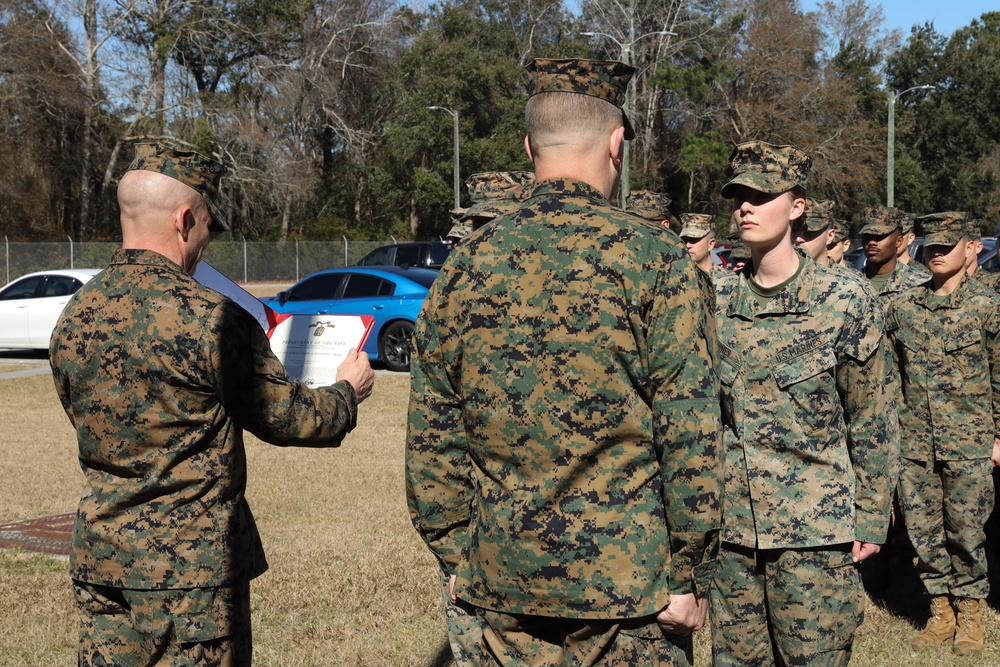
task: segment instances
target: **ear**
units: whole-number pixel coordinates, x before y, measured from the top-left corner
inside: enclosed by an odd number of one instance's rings
[[[827,239],[825,243],[826,246],[830,246],[833,242],[836,235],[836,230],[832,225],[828,230],[827,235]]]
[[[805,198],[798,197],[793,200],[789,218],[791,222],[802,216],[804,212],[805,202]]]
[[[525,135],[524,140],[524,144],[527,155],[530,161],[534,164],[535,158],[531,143],[531,139],[530,135]]]
[[[612,162],[620,169],[624,145],[624,136],[625,128],[619,125],[611,134],[609,138],[609,154]]]
[[[187,207],[179,208],[175,213],[175,219],[174,223],[178,234],[185,242],[189,240],[189,234],[196,224],[194,215],[191,209]]]
[[[710,251],[716,247],[717,239],[715,238],[711,238],[708,244],[708,248]]]

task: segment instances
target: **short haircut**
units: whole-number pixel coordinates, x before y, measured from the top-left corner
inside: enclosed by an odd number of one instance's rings
[[[602,99],[583,94],[562,92],[538,93],[527,101],[525,115],[528,134],[532,137],[534,144],[545,145],[548,138],[557,137],[569,133],[576,135],[591,133],[601,135],[617,127],[623,126],[623,116],[620,108]]]

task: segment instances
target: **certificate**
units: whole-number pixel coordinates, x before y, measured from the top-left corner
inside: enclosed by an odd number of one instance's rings
[[[330,315],[302,315],[272,314],[274,323],[268,333],[272,350],[282,363],[289,376],[300,380],[309,387],[327,386],[336,382],[336,371],[351,349],[361,350],[374,324],[374,316]]]

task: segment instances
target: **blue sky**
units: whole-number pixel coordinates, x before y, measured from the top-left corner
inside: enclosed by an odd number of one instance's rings
[[[1000,2],[993,0],[888,0],[881,2],[868,0],[869,6],[882,5],[886,28],[901,28],[904,41],[909,35],[913,25],[933,21],[936,31],[948,37],[958,28],[969,25],[974,18],[978,18],[987,11],[1000,11]],[[802,11],[813,11],[818,4],[816,0],[799,0]],[[566,0],[566,6],[573,11],[578,11],[579,0]]]
[[[995,0],[948,0],[943,2],[939,0],[886,0],[880,3],[869,0],[869,5],[882,5],[886,28],[900,28],[905,42],[913,25],[932,21],[938,33],[948,36],[957,29],[969,25],[974,18],[978,18],[987,11],[1000,11],[1000,3]],[[818,3],[813,0],[801,0],[802,11],[813,11]]]

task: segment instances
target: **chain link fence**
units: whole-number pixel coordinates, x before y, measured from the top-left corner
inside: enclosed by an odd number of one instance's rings
[[[228,241],[214,240],[210,244],[202,258],[235,282],[295,282],[318,270],[354,265],[369,252],[380,246],[397,242],[393,239],[378,241],[349,241],[345,238],[342,242],[305,242],[296,240],[284,242],[249,242],[244,240]],[[3,247],[0,251],[0,276],[5,284],[27,273],[56,269],[87,268],[104,268],[121,244],[110,242],[74,242],[71,238],[64,242],[9,242],[5,236]]]

